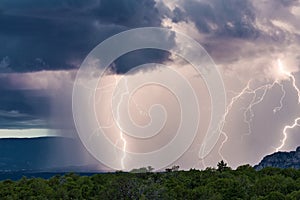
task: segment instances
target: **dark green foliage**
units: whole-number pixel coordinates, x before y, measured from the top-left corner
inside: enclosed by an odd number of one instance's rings
[[[96,174],[92,176],[80,176],[72,173],[61,176],[55,176],[49,179],[45,179],[37,178],[29,179],[25,177],[17,181],[4,180],[0,182],[0,199],[30,199],[34,200],[43,199],[60,199],[64,200],[69,199],[132,199],[183,199],[218,200],[300,200],[300,171],[293,169],[287,169],[267,168],[260,171],[256,171],[249,165],[240,166],[235,170],[230,169],[224,162],[220,162],[217,169],[213,168],[208,168],[202,171],[194,169],[187,171],[180,171],[177,166],[168,172],[154,173],[151,168],[146,168],[146,173],[132,173],[120,172],[114,173]]]
[[[221,172],[228,170],[231,170],[229,169],[231,168],[227,167],[227,163],[225,163],[222,159],[217,165],[217,170]]]

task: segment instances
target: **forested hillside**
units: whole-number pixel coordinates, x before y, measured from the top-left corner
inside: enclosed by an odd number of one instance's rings
[[[102,199],[181,199],[226,200],[245,199],[253,200],[257,199],[264,200],[272,199],[279,200],[281,199],[292,200],[300,199],[300,171],[295,169],[265,168],[259,171],[254,170],[251,166],[247,165],[239,167],[235,170],[231,170],[224,162],[219,162],[217,169],[209,168],[201,171],[193,169],[186,171],[179,171],[177,167],[169,169],[165,172],[155,173],[151,172],[139,173],[131,173],[119,172],[113,173],[97,174],[90,176],[81,176],[74,174],[67,174],[63,176],[55,176],[49,179],[34,178],[30,179],[24,177],[16,182],[8,180],[0,182],[0,199]]]

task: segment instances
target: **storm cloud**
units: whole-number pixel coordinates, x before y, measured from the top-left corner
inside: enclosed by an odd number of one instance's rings
[[[91,0],[83,2],[74,0],[54,1],[46,1],[28,0],[21,3],[17,1],[2,1],[0,4],[0,40],[1,46],[0,53],[0,57],[10,61],[8,67],[14,71],[19,72],[66,69],[77,68],[91,49],[108,37],[119,32],[132,28],[148,26],[160,26],[161,22],[161,18],[154,0],[131,0],[127,1],[109,0]],[[1,61],[0,69],[5,68]]]
[[[85,1],[75,0],[25,0],[21,2],[16,0],[1,0],[0,8],[0,129],[20,129],[41,128],[58,129],[63,137],[66,132],[71,132],[76,135],[72,114],[71,102],[72,98],[72,86],[78,68],[83,60],[94,47],[112,35],[134,28],[151,26],[158,27],[165,27],[190,35],[205,48],[218,66],[222,70],[229,102],[236,92],[240,92],[250,79],[257,85],[267,84],[275,80],[273,74],[274,62],[279,58],[284,60],[288,68],[298,81],[300,65],[300,2],[296,0],[276,0],[272,1],[248,0],[131,0],[89,0]],[[224,156],[231,166],[236,166],[247,161],[254,165],[266,154],[274,151],[274,146],[278,145],[282,136],[282,126],[293,121],[294,117],[298,115],[297,95],[289,81],[285,80],[283,84],[286,91],[284,101],[285,105],[278,115],[274,115],[272,109],[278,105],[282,93],[281,88],[277,87],[267,93],[267,99],[252,110],[257,116],[251,123],[253,134],[242,141],[241,136],[247,128],[243,120],[243,113],[241,109],[252,98],[248,96],[236,104],[225,127],[228,134],[228,141],[222,150]],[[170,53],[158,50],[146,49],[131,52],[118,58],[111,66],[116,74],[125,74],[136,66],[146,63],[170,63],[174,61]],[[225,137],[221,137],[212,153],[204,161],[209,165],[213,165],[221,159],[218,149]],[[299,136],[292,133],[284,150],[294,149],[299,143]],[[190,154],[186,154],[179,162],[183,167],[189,163],[191,158]],[[175,62],[176,66],[183,67],[182,62]],[[196,154],[199,147],[195,144]],[[273,125],[266,128],[266,123]]]

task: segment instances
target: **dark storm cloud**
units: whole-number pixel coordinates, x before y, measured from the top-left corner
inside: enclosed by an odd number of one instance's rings
[[[38,118],[34,117],[36,116],[27,115],[29,114],[19,113],[20,112],[14,110],[10,111],[1,111],[0,109],[0,128],[3,129],[31,129],[48,128],[47,122],[45,120]]]
[[[29,71],[36,71],[46,69],[66,69],[78,67],[89,51],[99,43],[108,37],[121,31],[131,28],[147,26],[160,26],[161,22],[161,18],[153,0],[130,0],[126,1],[110,0],[95,0],[81,1],[75,0],[53,1],[48,1],[28,0],[20,2],[15,0],[9,1],[3,0],[0,4],[0,41],[1,45],[0,54],[0,59],[7,57],[10,59],[9,67],[14,71],[22,72]]]
[[[294,4],[300,2],[297,0],[275,0],[273,1],[284,6],[290,6]]]
[[[259,32],[256,30],[254,25],[255,21],[255,14],[254,9],[250,1],[246,0],[227,0],[199,1],[189,0],[187,1],[183,1],[181,7],[176,7],[173,11],[173,22],[185,21],[188,19],[194,22],[199,31],[203,33],[212,34],[219,37],[228,37],[226,36],[241,38],[256,38]]]
[[[155,8],[155,1],[151,0],[131,0],[127,1],[113,0],[100,0],[98,5],[96,8],[92,9],[97,17],[102,21],[105,21],[109,23],[121,24],[128,27],[151,26],[160,26],[161,22],[161,17],[159,13],[157,8]]]
[[[8,56],[11,62],[10,67],[17,71],[35,71],[43,69],[56,69],[77,67],[86,54],[98,43],[104,39],[109,34],[116,33],[119,28],[107,27],[102,31],[97,30],[92,24],[82,22],[54,19],[47,19],[24,16],[2,16],[0,18],[0,23],[2,27],[0,30],[0,43],[3,45],[0,51],[0,57]]]
[[[10,67],[9,68],[10,62],[9,56],[8,58],[7,56],[5,57],[1,60],[0,61],[0,73],[4,72],[5,73],[10,72],[12,71]]]
[[[0,93],[1,97],[0,100],[0,129],[5,128],[3,129],[11,128],[15,129],[34,128],[43,128],[48,126],[46,121],[47,121],[49,115],[49,111],[50,106],[49,101],[46,97],[41,91],[22,91],[12,90],[0,89]]]
[[[71,96],[73,83],[76,72],[76,70],[58,70],[54,71],[44,71],[25,73],[8,73],[0,74],[0,111],[3,111],[0,117],[0,128],[13,128],[11,127],[20,128],[50,128],[55,129],[69,127],[73,127],[70,121],[72,121],[71,103],[72,99]],[[12,113],[17,114],[12,118]]]
[[[121,74],[125,73],[134,68],[147,63],[161,63],[165,61],[169,60],[170,53],[166,51],[153,49],[144,49],[142,50],[138,50],[130,52],[118,58],[111,66],[115,71],[117,74]],[[148,69],[143,69],[144,71]]]

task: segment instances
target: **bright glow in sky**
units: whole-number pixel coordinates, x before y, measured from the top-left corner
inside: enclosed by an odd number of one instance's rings
[[[46,129],[0,129],[0,138],[30,138],[41,137],[58,136],[58,135],[56,130]]]

